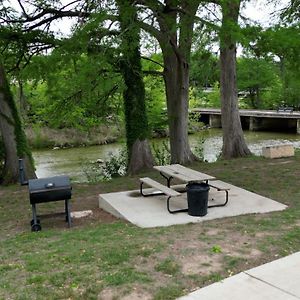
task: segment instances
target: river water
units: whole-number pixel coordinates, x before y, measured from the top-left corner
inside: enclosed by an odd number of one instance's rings
[[[61,175],[68,175],[76,182],[83,182],[87,180],[84,172],[84,168],[87,163],[97,161],[98,159],[105,160],[109,155],[109,153],[116,153],[126,145],[122,143],[116,143],[112,144],[78,148],[74,148],[54,150],[44,150],[34,151],[33,154],[35,160],[37,176],[40,178]],[[262,132],[245,131],[244,133],[248,146],[253,154],[257,155],[261,155],[263,146],[274,145],[285,143],[292,143],[295,148],[300,148],[300,135],[284,133]],[[221,129],[208,129],[189,136],[192,149],[196,147],[204,140],[203,154],[206,161],[211,162],[215,161],[221,152],[222,142],[222,133]],[[162,143],[163,139],[152,141],[156,143]]]

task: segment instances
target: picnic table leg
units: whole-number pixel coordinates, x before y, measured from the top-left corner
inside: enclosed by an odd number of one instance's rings
[[[222,207],[226,205],[227,204],[229,199],[228,200],[229,195],[228,194],[228,190],[224,190],[224,191],[226,194],[225,198],[225,202],[223,204],[211,205],[207,207],[209,208],[218,207]],[[220,191],[222,190],[216,189],[219,191]],[[212,200],[214,200],[213,198]]]
[[[167,187],[171,188],[170,187],[171,180],[173,177],[172,176],[168,177],[164,174],[161,172],[160,171],[161,176],[163,176],[167,181]]]
[[[172,214],[182,212],[186,212],[189,210],[187,209],[172,210],[170,210],[170,207],[169,202],[171,197],[170,195],[167,199],[167,206],[168,212]]]
[[[164,195],[164,193],[160,192],[152,193],[148,194],[144,194],[143,189],[143,182],[141,182],[140,185],[140,194],[144,197],[156,196],[160,195]]]

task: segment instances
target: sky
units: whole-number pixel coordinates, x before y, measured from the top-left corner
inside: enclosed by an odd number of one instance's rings
[[[245,9],[242,9],[242,13],[254,21],[256,21],[265,26],[267,26],[273,23],[274,23],[274,21],[272,17],[272,13],[281,9],[288,5],[289,1],[290,0],[282,0],[278,1],[270,0],[253,0],[249,2],[248,1]],[[276,6],[275,2],[279,2]]]

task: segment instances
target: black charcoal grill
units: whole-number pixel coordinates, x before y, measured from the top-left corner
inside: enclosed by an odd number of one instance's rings
[[[70,214],[69,201],[71,198],[71,194],[72,188],[70,182],[69,176],[59,176],[37,179],[29,179],[28,182],[23,179],[25,178],[24,171],[24,166],[23,161],[21,158],[19,161],[20,176],[20,180],[22,185],[28,185],[29,193],[30,203],[32,207],[32,212],[33,218],[31,221],[31,227],[32,231],[40,231],[41,229],[40,221],[38,218],[36,210],[36,204],[40,203],[56,201],[65,200],[65,211],[61,214],[64,214],[68,223],[69,227],[71,226],[71,218]]]

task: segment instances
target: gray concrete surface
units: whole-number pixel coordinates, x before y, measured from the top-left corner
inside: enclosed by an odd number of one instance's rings
[[[300,252],[291,255],[238,274],[216,283],[193,292],[186,296],[180,298],[177,300],[215,300],[219,299],[226,300],[300,300]]]
[[[190,216],[186,213],[171,214],[167,211],[166,204],[167,196],[142,197],[138,190],[104,194],[99,194],[99,207],[120,218],[123,218],[136,225],[145,228],[163,226],[167,226],[179,224],[195,223],[213,219],[235,216],[244,214],[259,213],[264,213],[284,210],[287,206],[270,199],[218,180],[213,182],[219,186],[223,186],[230,189],[229,194],[229,203],[224,207],[210,208],[207,215],[203,217],[196,217]],[[211,189],[209,193],[209,204],[215,204],[224,202],[225,198],[225,193],[216,191],[215,189]],[[187,204],[186,193],[181,196],[171,199],[171,209],[177,209],[186,208]],[[154,189],[148,189],[144,191],[150,192]]]

